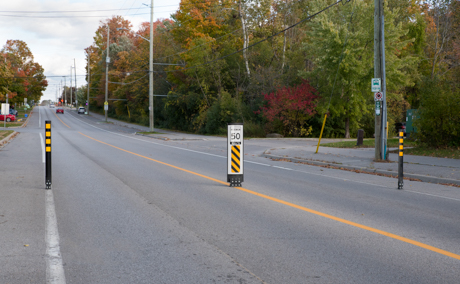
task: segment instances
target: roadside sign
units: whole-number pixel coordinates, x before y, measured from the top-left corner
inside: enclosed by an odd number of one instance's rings
[[[380,105],[381,105],[380,101],[376,101],[375,104],[375,113],[378,117],[379,116],[381,111],[380,109]]]
[[[381,90],[381,79],[379,78],[373,78],[371,81],[371,86],[372,92],[377,93],[375,92],[380,92]]]
[[[108,105],[108,102],[106,101],[105,100],[104,105]]]
[[[108,105],[104,105],[104,110],[108,110]]]
[[[243,160],[244,156],[243,145],[243,123],[228,123],[227,150],[227,182],[229,182],[231,186],[241,186],[241,184],[244,180],[244,174],[243,167],[244,165]]]
[[[374,95],[374,100],[377,101],[382,101],[383,97],[383,94],[380,92],[376,92]]]

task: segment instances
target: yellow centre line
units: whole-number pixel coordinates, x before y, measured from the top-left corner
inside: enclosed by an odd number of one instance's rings
[[[460,255],[425,244],[417,241],[394,234],[357,223],[331,215],[301,206],[279,199],[244,188],[240,187],[234,187],[234,188],[254,195],[260,197],[294,208],[316,215],[345,224],[378,234],[429,250],[452,258],[460,260]],[[214,181],[221,184],[228,185],[228,183],[191,171],[166,163],[129,151],[112,145],[98,140],[79,132],[82,135],[93,140],[106,145],[125,152],[171,167],[203,178]]]
[[[56,113],[54,113],[55,115],[59,120],[59,121],[69,128],[72,128],[70,127],[66,124],[58,117]]]

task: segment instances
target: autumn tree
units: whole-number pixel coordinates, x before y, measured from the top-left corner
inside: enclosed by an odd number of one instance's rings
[[[281,87],[271,94],[264,94],[265,104],[258,113],[262,112],[263,116],[268,120],[267,129],[268,132],[275,132],[283,134],[285,136],[296,137],[307,136],[312,132],[312,127],[307,124],[308,120],[315,112],[317,98],[316,91],[306,80],[302,84],[292,87]]]

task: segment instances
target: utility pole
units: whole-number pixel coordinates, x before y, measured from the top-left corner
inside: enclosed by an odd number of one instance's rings
[[[107,122],[108,100],[108,69],[110,61],[109,52],[109,39],[110,31],[108,23],[107,26],[107,47],[106,66],[106,75],[105,94],[105,100],[104,104],[105,116],[105,122]]]
[[[70,68],[70,104],[71,104],[70,108],[72,109],[72,100],[73,102],[72,97],[72,65]]]
[[[151,0],[151,6],[150,29],[149,62],[149,118],[150,132],[154,132],[154,111],[153,90],[154,81],[153,76],[153,28],[154,6],[154,0]]]
[[[66,90],[66,78],[64,75],[64,95],[65,105],[67,105],[67,101]]]
[[[77,95],[77,83],[76,72],[76,68],[75,57],[74,59],[74,69],[75,83],[76,91],[75,89],[76,104],[76,109],[77,107],[78,100]]]
[[[380,78],[381,80],[383,98],[380,107],[379,115],[375,114],[375,160],[386,160],[386,132],[387,128],[386,107],[386,89],[385,66],[385,57],[384,34],[384,17],[383,0],[374,0],[374,74],[374,78]]]
[[[89,115],[89,95],[90,91],[89,93],[90,87],[90,55],[88,51],[88,68],[87,66],[88,71],[87,74],[88,72],[87,87],[87,106],[86,108],[87,112],[88,117]]]

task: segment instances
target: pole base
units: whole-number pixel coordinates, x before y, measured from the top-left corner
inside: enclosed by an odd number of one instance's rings
[[[403,181],[399,181],[401,182],[398,182],[398,189],[401,189],[399,190],[403,189],[403,183],[404,185]]]
[[[48,181],[44,184],[46,185],[46,189],[51,189],[51,183],[52,182]]]

